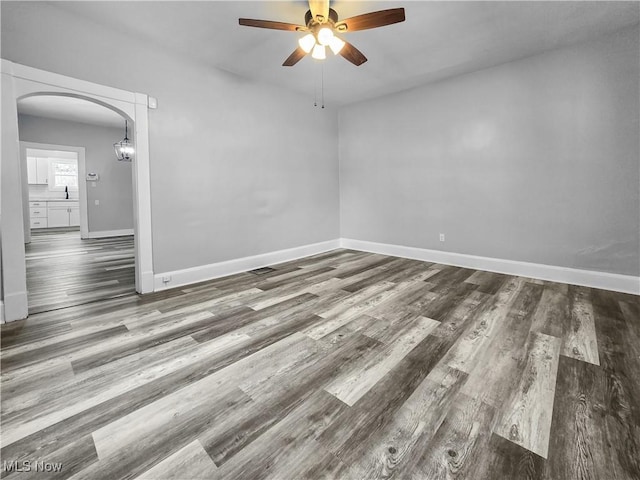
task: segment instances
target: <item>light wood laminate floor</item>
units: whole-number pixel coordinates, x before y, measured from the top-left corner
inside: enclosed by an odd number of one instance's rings
[[[29,313],[33,314],[135,293],[133,236],[98,239],[80,239],[80,231],[59,229],[32,230],[32,242],[25,245],[25,250]]]
[[[367,479],[640,479],[640,307],[636,296],[346,250],[335,251],[253,272],[141,297],[133,295],[43,313],[2,327],[2,461],[33,462],[30,473],[3,470],[2,478],[145,479],[301,479],[306,478]],[[35,461],[47,462],[57,473],[34,472]]]

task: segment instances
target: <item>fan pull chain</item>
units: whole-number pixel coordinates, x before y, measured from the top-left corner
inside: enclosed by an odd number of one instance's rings
[[[324,99],[324,62],[321,66],[321,98],[322,104],[321,108],[323,109],[325,108]]]
[[[320,64],[321,74],[321,80],[320,84],[321,92],[321,108],[323,109],[325,108],[324,95],[324,64],[322,63]],[[314,107],[318,107],[318,101],[317,103],[318,97],[318,84],[317,79],[314,83]]]

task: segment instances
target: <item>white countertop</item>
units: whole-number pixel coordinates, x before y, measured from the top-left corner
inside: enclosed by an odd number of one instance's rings
[[[79,202],[79,199],[75,199],[55,198],[29,198],[30,203],[31,202]]]

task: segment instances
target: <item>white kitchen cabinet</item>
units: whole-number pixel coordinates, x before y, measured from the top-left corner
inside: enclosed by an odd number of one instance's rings
[[[67,206],[49,206],[47,210],[48,211],[47,220],[47,224],[48,228],[63,227],[70,226],[70,215],[69,210],[71,209]]]
[[[40,217],[36,218],[31,218],[30,221],[30,226],[32,229],[37,228],[48,228],[48,224],[47,219],[46,217]]]
[[[80,217],[79,206],[72,206],[70,207],[69,208],[69,226],[79,226],[80,224]]]
[[[28,184],[48,184],[49,166],[49,158],[31,157],[27,157],[27,164]]]
[[[48,219],[46,202],[30,202],[30,224],[31,228],[48,228]]]
[[[29,201],[30,213],[30,224],[31,228],[48,228],[47,219],[47,201]]]
[[[31,228],[52,228],[61,227],[80,226],[79,202],[74,201],[54,201],[30,201],[30,218]]]
[[[28,184],[37,184],[37,157],[27,157],[27,168]]]
[[[42,207],[38,206],[33,207],[32,205],[30,208],[30,218],[46,218],[47,216],[47,209],[46,205]]]

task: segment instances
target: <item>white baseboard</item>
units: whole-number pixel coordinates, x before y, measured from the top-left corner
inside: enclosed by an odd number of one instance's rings
[[[340,240],[336,239],[318,243],[247,257],[196,267],[175,271],[154,274],[154,292],[200,282],[247,271],[309,256],[340,248]],[[163,277],[171,277],[169,282],[163,282]]]
[[[27,318],[28,312],[28,305],[27,292],[25,291],[10,294],[6,294],[1,306],[2,314],[2,323],[10,322]]]
[[[134,229],[123,229],[121,230],[98,231],[88,232],[87,237],[91,239],[113,237],[134,235]]]
[[[342,238],[303,246],[186,269],[154,274],[154,292],[200,282],[243,272],[250,270],[293,260],[339,248],[345,248],[468,268],[562,283],[578,285],[639,295],[640,291],[640,277],[577,269],[501,259],[410,247]],[[168,283],[163,282],[164,276],[172,278]]]
[[[556,282],[583,286],[640,295],[640,277],[577,269],[539,264],[477,256],[441,251],[341,238],[340,247],[357,250],[425,261],[468,268]]]
[[[4,324],[5,322],[4,305],[4,301],[0,300],[0,324]]]

